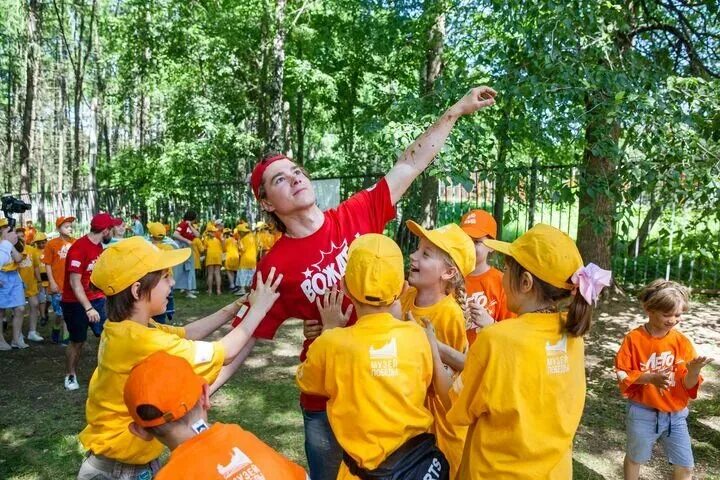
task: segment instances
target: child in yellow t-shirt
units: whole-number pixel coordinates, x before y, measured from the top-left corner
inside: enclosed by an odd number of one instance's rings
[[[223,248],[221,240],[216,237],[217,228],[210,222],[206,228],[203,239],[203,245],[206,252],[205,259],[206,273],[206,277],[208,289],[208,295],[212,295],[214,284],[217,295],[221,295],[222,285],[221,270],[222,262]]]
[[[255,272],[257,261],[257,246],[254,233],[249,228],[247,224],[240,224],[235,229],[238,236],[239,248],[241,253],[240,260],[239,269],[237,273],[235,284],[239,288],[235,295],[242,295],[250,288]]]
[[[488,264],[488,257],[493,250],[484,244],[484,240],[497,239],[497,223],[491,214],[481,209],[471,210],[462,217],[460,224],[461,229],[471,238],[475,246],[476,258],[475,268],[465,279],[465,284],[468,302],[466,313],[468,320],[466,326],[467,337],[470,345],[474,342],[478,331],[488,325],[505,319],[515,317],[515,315],[507,309],[506,295],[502,286],[502,272]]]
[[[21,262],[18,266],[18,271],[24,284],[24,292],[29,308],[29,325],[27,339],[39,342],[45,340],[37,332],[37,325],[40,314],[39,303],[39,291],[41,282],[40,271],[40,252],[32,245],[26,244],[22,253],[23,258]],[[25,228],[20,227],[16,229],[17,236],[21,241],[25,242],[26,238],[26,233]]]
[[[236,293],[237,289],[235,282],[236,276],[240,263],[240,252],[237,240],[232,236],[232,232],[229,228],[225,228],[223,232],[223,246],[225,258],[225,268],[228,281],[232,293]]]
[[[156,222],[151,222],[147,224],[148,233],[152,244],[161,250],[175,250],[174,246],[165,242],[167,230],[163,224]],[[165,312],[153,316],[153,320],[164,325],[167,322],[171,322],[175,313],[174,296],[172,287],[167,298],[167,303]],[[169,274],[172,278],[174,270],[170,269]]]
[[[278,297],[276,290],[283,276],[275,277],[274,268],[267,279],[258,277],[255,290],[249,297],[251,307],[243,324],[229,332],[217,342],[201,341],[232,319],[243,306],[236,302],[209,316],[180,327],[158,324],[151,317],[165,311],[168,294],[174,282],[167,270],[186,261],[191,254],[190,249],[160,250],[138,235],[114,244],[105,250],[94,266],[91,282],[107,296],[107,320],[100,339],[97,367],[90,381],[86,406],[87,425],[78,438],[88,453],[76,478],[111,478],[113,471],[122,471],[127,478],[151,478],[159,467],[158,459],[164,448],[158,440],[144,441],[134,436],[129,429],[132,419],[123,400],[124,386],[133,367],[151,354],[160,351],[181,357],[190,363],[194,371],[210,384],[215,380],[223,366],[230,364],[247,343],[258,324]],[[212,384],[211,392],[220,386]]]
[[[191,247],[193,255],[194,263],[194,267],[196,274],[196,278],[200,278],[204,259],[203,255],[205,251],[204,245],[202,239],[199,237],[194,237],[191,243]],[[199,224],[193,224],[194,228],[199,231]]]
[[[405,290],[401,299],[403,316],[410,312],[416,321],[421,322],[425,319],[431,323],[437,333],[438,341],[461,354],[466,352],[468,344],[465,331],[466,322],[463,311],[465,297],[464,288],[464,279],[475,267],[475,250],[473,242],[457,225],[451,224],[432,230],[427,230],[412,221],[407,221],[407,228],[420,238],[418,248],[410,257],[410,265],[408,281],[410,287]],[[447,409],[436,392],[431,391],[428,396],[427,403],[435,421],[433,428],[440,449],[445,455],[450,463],[451,479],[457,478],[457,474],[467,433],[467,426],[452,425],[447,419]]]
[[[447,419],[454,424],[470,426],[458,477],[469,480],[516,477],[518,472],[533,472],[533,477],[551,480],[566,480],[572,477],[572,442],[583,412],[585,393],[584,349],[583,336],[590,328],[592,306],[603,287],[610,283],[610,273],[592,264],[585,266],[573,239],[550,225],[538,224],[512,243],[485,239],[487,246],[505,255],[504,287],[509,309],[520,316],[482,328],[469,351],[464,371],[453,381],[443,369],[436,368],[433,385],[445,404],[452,404]],[[435,359],[441,358],[429,324],[427,330]],[[559,313],[559,303],[572,297],[568,313]]]
[[[37,251],[39,262],[40,281],[38,298],[40,317],[40,322],[41,326],[45,326],[48,322],[49,311],[48,292],[49,282],[47,272],[47,267],[44,262],[44,250],[47,243],[47,235],[43,232],[37,232],[33,240],[32,244]]]
[[[391,314],[403,287],[403,260],[401,250],[390,238],[377,234],[366,234],[355,239],[350,246],[342,289],[354,304],[342,313],[343,294],[335,289],[326,296],[324,308],[320,309],[324,331],[310,346],[305,360],[297,370],[296,382],[303,393],[328,397],[327,412],[329,423],[344,453],[337,479],[367,478],[450,479],[448,462],[436,446],[434,435],[430,434],[433,418],[425,403],[428,388],[431,382],[432,363],[427,339],[422,337],[422,329],[415,323],[398,320]],[[344,328],[349,318],[354,306],[358,320],[354,325]]]

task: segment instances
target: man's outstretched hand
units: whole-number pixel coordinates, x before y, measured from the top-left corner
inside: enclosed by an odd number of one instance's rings
[[[489,86],[480,86],[472,89],[463,97],[450,108],[449,113],[459,116],[471,114],[481,109],[494,105],[497,92]]]

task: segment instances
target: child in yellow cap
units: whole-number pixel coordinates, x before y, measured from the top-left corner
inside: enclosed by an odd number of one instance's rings
[[[29,308],[28,314],[29,322],[27,339],[33,341],[39,342],[45,340],[37,333],[37,326],[40,315],[39,298],[41,280],[40,275],[40,252],[33,245],[28,244],[26,236],[27,232],[25,228],[17,228],[16,232],[19,238],[25,245],[22,253],[23,259],[18,266],[18,270],[21,278],[23,280],[25,297]]]
[[[98,354],[98,365],[90,381],[86,406],[87,425],[78,438],[88,453],[77,478],[81,480],[102,478],[150,478],[159,466],[157,460],[164,447],[156,440],[146,442],[132,435],[128,428],[132,420],[123,401],[123,390],[130,371],[139,362],[154,352],[163,351],[186,359],[192,366],[193,370],[209,383],[213,382],[224,365],[229,364],[244,347],[262,318],[278,297],[276,290],[282,278],[271,271],[267,280],[258,276],[256,289],[249,297],[251,307],[248,312],[252,321],[232,330],[218,341],[210,342],[201,340],[235,317],[241,307],[240,303],[234,303],[209,316],[181,327],[158,324],[151,317],[165,311],[168,294],[174,283],[167,270],[186,261],[190,255],[190,248],[167,251],[157,248],[138,235],[112,245],[97,259],[90,281],[107,296],[107,321],[100,339]]]
[[[565,480],[572,478],[572,441],[583,411],[585,392],[584,347],[583,336],[590,328],[592,307],[602,288],[610,284],[610,273],[592,264],[585,266],[573,239],[550,225],[538,224],[512,243],[490,240],[484,241],[490,248],[505,255],[505,269],[503,281],[509,308],[520,316],[481,329],[469,352],[465,368],[448,390],[450,380],[446,373],[436,367],[434,385],[444,399],[453,403],[447,417],[452,423],[470,427],[458,477],[469,480],[495,478],[535,478]],[[560,302],[571,298],[569,312],[560,312]],[[434,344],[432,329],[428,328],[429,337]],[[433,348],[434,356],[439,356],[437,349]]]
[[[247,224],[243,222],[238,225],[235,230],[238,240],[241,254],[240,259],[239,269],[237,273],[235,285],[239,288],[235,295],[241,295],[250,288],[257,264],[257,244],[254,233],[252,232]]]
[[[237,240],[232,235],[232,230],[226,227],[223,231],[223,246],[225,261],[225,268],[230,290],[234,294],[237,290],[235,281],[240,262],[240,252]]]
[[[223,249],[222,242],[217,236],[218,229],[213,223],[208,223],[203,239],[203,245],[206,252],[205,260],[206,272],[206,278],[208,289],[208,295],[212,295],[214,284],[218,296],[222,293],[222,283],[221,272]]]
[[[41,326],[45,326],[48,322],[48,310],[49,304],[47,301],[49,284],[46,265],[43,261],[44,257],[44,250],[47,243],[47,235],[43,232],[37,232],[33,239],[32,245],[37,251],[39,262],[40,281],[38,299],[40,315],[40,322]]]
[[[167,230],[163,224],[158,222],[151,222],[147,224],[148,233],[150,237],[151,243],[161,250],[173,250],[176,248],[171,244],[165,242]],[[153,320],[164,325],[167,321],[171,322],[175,313],[175,309],[173,288],[171,288],[170,293],[167,298],[167,304],[165,312],[153,316]],[[171,278],[173,275],[173,269],[169,269],[168,273]]]
[[[355,239],[350,246],[345,274],[342,280],[343,289],[350,298],[359,318],[354,325],[344,328],[332,328],[347,323],[351,308],[341,316],[341,321],[326,316],[322,309],[323,331],[310,347],[305,360],[298,369],[296,377],[299,388],[305,393],[329,398],[327,408],[329,423],[343,451],[343,461],[337,479],[342,480],[350,478],[449,479],[449,468],[445,458],[435,445],[435,438],[430,432],[433,419],[425,404],[427,391],[432,379],[432,360],[428,342],[418,324],[398,320],[391,313],[403,287],[403,258],[399,247],[390,239],[378,234],[366,234]],[[341,308],[343,294],[333,291],[329,296],[329,305]]]
[[[425,319],[433,325],[439,342],[453,350],[463,354],[467,349],[468,343],[465,331],[466,322],[463,311],[465,304],[464,278],[475,268],[475,246],[470,238],[457,224],[449,224],[433,230],[427,230],[411,220],[406,224],[410,231],[419,237],[418,248],[410,257],[408,282],[410,286],[404,293],[401,299],[403,315],[410,313],[416,321],[421,322]],[[435,420],[433,428],[440,449],[448,459],[451,469],[451,478],[456,478],[467,433],[467,427],[450,424],[447,419],[447,410],[436,393],[432,392],[428,395],[427,404]]]

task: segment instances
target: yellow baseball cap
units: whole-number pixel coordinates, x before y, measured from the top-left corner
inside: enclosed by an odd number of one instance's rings
[[[35,243],[48,240],[47,239],[47,237],[45,233],[43,232],[38,232],[33,239],[32,243]]]
[[[0,218],[0,228],[1,228],[5,227],[9,225],[8,219],[6,218]]]
[[[400,296],[404,282],[404,272],[402,252],[396,243],[391,239],[380,234],[365,234],[355,239],[350,245],[346,270],[344,279],[346,287],[353,298],[362,303],[377,306],[389,306]]]
[[[236,232],[244,233],[249,232],[251,231],[246,223],[241,223],[243,224],[239,224],[235,229]]]
[[[205,231],[206,233],[210,233],[217,232],[218,230],[218,228],[213,224],[208,224]]]
[[[556,228],[546,224],[537,224],[511,243],[494,240],[485,240],[484,244],[498,252],[512,257],[525,269],[533,275],[555,287],[570,290],[575,287],[568,281],[576,271],[584,265],[583,260],[575,243],[569,236]]]
[[[448,224],[433,230],[428,230],[411,220],[407,220],[406,225],[409,230],[420,238],[424,238],[450,256],[453,261],[459,269],[463,277],[467,276],[475,269],[476,257],[475,247],[471,238],[456,224]]]
[[[150,222],[147,224],[148,232],[152,237],[164,237],[167,232],[163,224],[156,222]]]
[[[140,236],[134,236],[119,242],[115,243],[108,247],[100,256],[95,264],[91,278],[91,282],[107,296],[112,296],[124,290],[147,274],[153,272],[168,269],[185,261],[190,257],[191,252],[189,248],[170,250],[161,250]]]

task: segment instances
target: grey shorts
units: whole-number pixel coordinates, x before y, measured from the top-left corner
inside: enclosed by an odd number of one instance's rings
[[[154,460],[147,464],[141,465],[134,465],[122,463],[105,457],[95,455],[89,452],[82,464],[77,476],[77,480],[151,480],[160,468],[159,460]]]
[[[690,468],[694,467],[694,462],[687,422],[687,417],[689,412],[687,408],[673,413],[660,412],[655,409],[633,402],[629,402],[627,411],[626,422],[627,444],[626,452],[629,458],[637,463],[644,464],[651,458],[652,450],[655,443],[659,440],[662,445],[669,462],[673,465]]]

